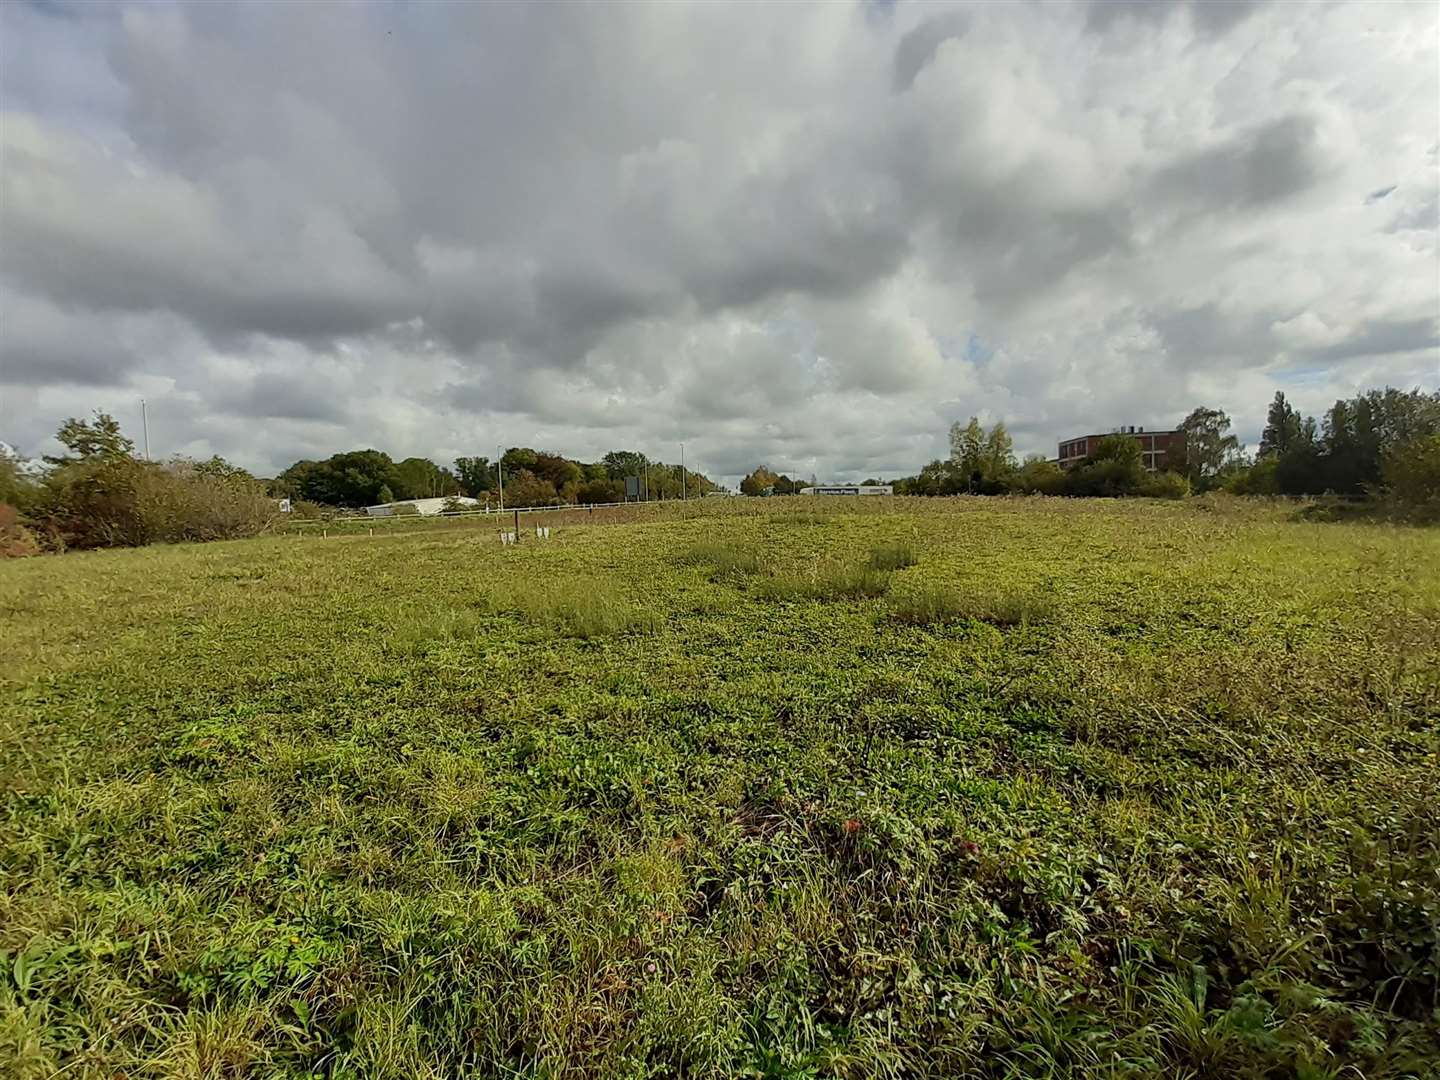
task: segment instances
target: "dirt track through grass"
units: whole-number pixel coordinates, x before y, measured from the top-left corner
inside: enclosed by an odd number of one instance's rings
[[[1439,1054],[1440,809],[1440,532],[1294,523],[1284,511],[1235,505],[966,500],[680,508],[638,523],[557,528],[554,541],[502,549],[491,530],[270,540],[67,556],[0,565],[0,1054],[22,1076],[538,1076],[1262,1075],[1415,1075]]]

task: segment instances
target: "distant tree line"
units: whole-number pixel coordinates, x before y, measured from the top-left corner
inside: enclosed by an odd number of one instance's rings
[[[1404,391],[1387,388],[1336,401],[1319,421],[1296,411],[1279,392],[1271,402],[1256,459],[1228,477],[1228,489],[1243,494],[1316,495],[1328,493],[1354,497],[1388,494],[1412,506],[1440,500],[1440,392]]]
[[[339,509],[433,497],[469,496],[491,501],[503,480],[507,506],[619,502],[626,497],[625,479],[635,477],[643,494],[654,500],[702,496],[718,488],[706,476],[626,450],[614,450],[589,463],[526,447],[511,447],[496,462],[484,456],[458,457],[450,468],[417,456],[396,462],[383,452],[368,448],[297,462],[267,482],[222,459],[142,461],[114,418],[98,412],[91,420],[67,419],[56,434],[66,453],[48,459],[39,473],[0,452],[0,555],[30,554],[36,551],[248,536],[264,530],[275,519],[278,496]],[[1240,495],[1335,495],[1394,505],[1410,517],[1440,518],[1440,392],[1387,388],[1336,401],[1322,418],[1301,416],[1279,392],[1270,404],[1258,452],[1251,458],[1240,445],[1223,410],[1197,407],[1180,423],[1163,472],[1147,472],[1139,439],[1119,433],[1098,439],[1087,458],[1068,470],[1038,454],[1017,462],[1011,436],[1002,422],[985,429],[976,417],[949,429],[950,454],[893,483],[897,494],[928,495],[1034,493],[1055,495],[1181,497],[1191,492],[1222,489]],[[760,465],[742,480],[741,493],[758,496],[795,494],[816,481],[791,478]]]
[[[382,451],[371,449],[338,453],[322,461],[304,460],[294,463],[270,482],[271,493],[332,507],[351,508],[424,498],[463,495],[487,501],[497,497],[503,479],[505,504],[515,506],[615,503],[626,499],[625,478],[636,477],[641,494],[655,500],[702,496],[718,487],[702,474],[682,467],[652,460],[637,451],[615,450],[590,463],[569,459],[557,453],[513,446],[497,462],[486,456],[461,456],[450,469],[425,458],[411,457],[396,463]]]
[[[1090,456],[1077,467],[1067,471],[1038,453],[1018,462],[1013,449],[1013,439],[1002,421],[986,430],[975,416],[965,424],[953,424],[949,433],[950,457],[931,461],[918,474],[894,480],[895,493],[932,496],[964,494],[1034,494],[1088,496],[1142,495],[1156,497],[1179,497],[1189,492],[1191,486],[1184,476],[1174,473],[1149,474],[1144,468],[1141,444],[1132,437],[1117,434],[1100,439]]]
[[[1121,432],[1098,439],[1084,460],[1067,470],[1040,454],[1017,461],[1012,438],[1002,421],[986,429],[976,416],[950,427],[948,457],[930,462],[916,474],[891,481],[897,494],[932,496],[1011,493],[1080,496],[1138,496],[1178,498],[1193,492],[1224,490],[1237,494],[1331,495],[1389,501],[1406,509],[1440,516],[1440,392],[1387,388],[1336,401],[1322,419],[1301,416],[1279,392],[1271,403],[1259,450],[1252,458],[1231,431],[1231,420],[1222,410],[1201,406],[1183,418],[1169,447],[1163,472],[1146,471],[1141,441]],[[760,466],[740,482],[743,495],[797,494],[807,484]]]

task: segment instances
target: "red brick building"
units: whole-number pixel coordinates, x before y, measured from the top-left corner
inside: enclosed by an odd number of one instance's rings
[[[1123,435],[1136,439],[1141,445],[1143,466],[1148,471],[1162,471],[1169,467],[1169,455],[1180,434],[1178,431],[1150,431],[1132,426],[1119,428],[1109,433],[1081,436],[1065,440],[1058,444],[1057,462],[1063,468],[1071,468],[1079,464],[1094,451],[1100,440],[1110,435]]]

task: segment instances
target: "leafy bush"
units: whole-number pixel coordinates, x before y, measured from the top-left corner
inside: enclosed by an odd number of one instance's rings
[[[255,481],[196,471],[187,461],[158,466],[125,456],[109,456],[64,463],[48,476],[31,516],[41,534],[56,548],[86,548],[141,545],[154,542],[202,541],[250,537],[267,530],[278,514],[276,505]]]
[[[595,479],[579,484],[575,490],[575,501],[581,504],[600,504],[621,502],[624,498],[624,489],[620,482],[606,479]]]
[[[38,487],[33,479],[22,472],[21,463],[10,455],[0,443],[0,504],[7,504],[23,512],[38,493]]]
[[[1017,593],[1005,593],[985,595],[966,595],[945,587],[931,586],[896,596],[889,609],[890,620],[903,624],[925,626],[973,620],[1001,627],[1028,625],[1046,621],[1053,615],[1053,607],[1046,598]]]
[[[1059,465],[1042,457],[1036,456],[1026,461],[1015,475],[1013,485],[1015,491],[1027,494],[1057,495],[1065,493],[1066,473]]]
[[[1391,498],[1405,507],[1440,510],[1440,435],[1419,438],[1400,444],[1385,454],[1382,464],[1382,480]]]
[[[506,506],[515,507],[546,506],[559,504],[560,499],[554,484],[550,481],[539,477],[528,469],[521,469],[505,482],[504,497]]]
[[[1135,493],[1143,497],[1165,499],[1182,499],[1191,493],[1191,485],[1187,478],[1172,471],[1168,471],[1146,475],[1141,481]]]
[[[0,503],[0,558],[24,557],[39,554],[42,549],[38,540],[32,532],[19,522],[19,515],[16,508],[6,503]]]
[[[195,470],[185,461],[169,465],[144,467],[138,475],[135,491],[137,512],[150,542],[206,541],[243,538],[260,534],[274,522],[279,510],[257,483],[240,478],[229,478]]]
[[[1259,459],[1247,468],[1231,473],[1224,487],[1229,493],[1237,495],[1275,495],[1281,492],[1279,475],[1280,459],[1278,455],[1270,455]]]
[[[871,569],[883,571],[896,571],[916,565],[919,561],[917,553],[910,544],[903,542],[876,547],[872,550],[868,564]]]
[[[136,489],[146,465],[129,456],[96,456],[87,459],[64,463],[47,475],[30,516],[48,545],[56,549],[144,545],[152,539],[139,512]]]
[[[420,511],[417,505],[412,502],[400,502],[392,505],[391,508],[390,516],[420,516]]]

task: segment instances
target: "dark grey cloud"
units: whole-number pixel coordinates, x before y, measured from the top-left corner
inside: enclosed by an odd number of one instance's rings
[[[937,51],[945,42],[963,37],[970,27],[970,17],[965,11],[949,11],[928,18],[903,36],[895,50],[893,65],[893,86],[896,91],[908,90],[921,70],[929,64]]]
[[[1270,329],[1287,316],[1274,310],[1228,310],[1213,302],[1193,307],[1156,312],[1150,320],[1163,345],[1165,356],[1169,363],[1180,369],[1197,365],[1260,366],[1273,360],[1280,349]]]
[[[1373,191],[1366,197],[1365,202],[1367,205],[1372,204],[1384,199],[1395,191],[1398,185],[1393,184]]]
[[[1356,331],[1342,341],[1321,347],[1305,350],[1304,355],[1314,360],[1335,361],[1364,356],[1373,357],[1435,349],[1440,343],[1440,314],[1418,318],[1381,318],[1365,320]],[[1435,303],[1440,308],[1440,296]]]
[[[1158,24],[1183,12],[1187,13],[1198,33],[1208,37],[1224,34],[1255,13],[1262,0],[1092,0],[1087,9],[1086,24],[1093,31],[1105,33],[1118,24]]]
[[[1230,209],[1259,209],[1312,187],[1322,178],[1326,163],[1319,146],[1316,120],[1305,114],[1288,115],[1232,136],[1220,144],[1183,156],[1159,171],[1153,182],[1157,196],[1203,212]]]
[[[210,399],[211,410],[238,417],[326,422],[337,424],[345,421],[347,413],[342,383],[330,383],[298,373],[262,373],[246,379],[239,385],[219,389]]]
[[[69,310],[0,288],[0,381],[19,386],[66,384],[97,387],[122,385],[138,359],[117,341],[113,321],[97,318],[84,310]]]

